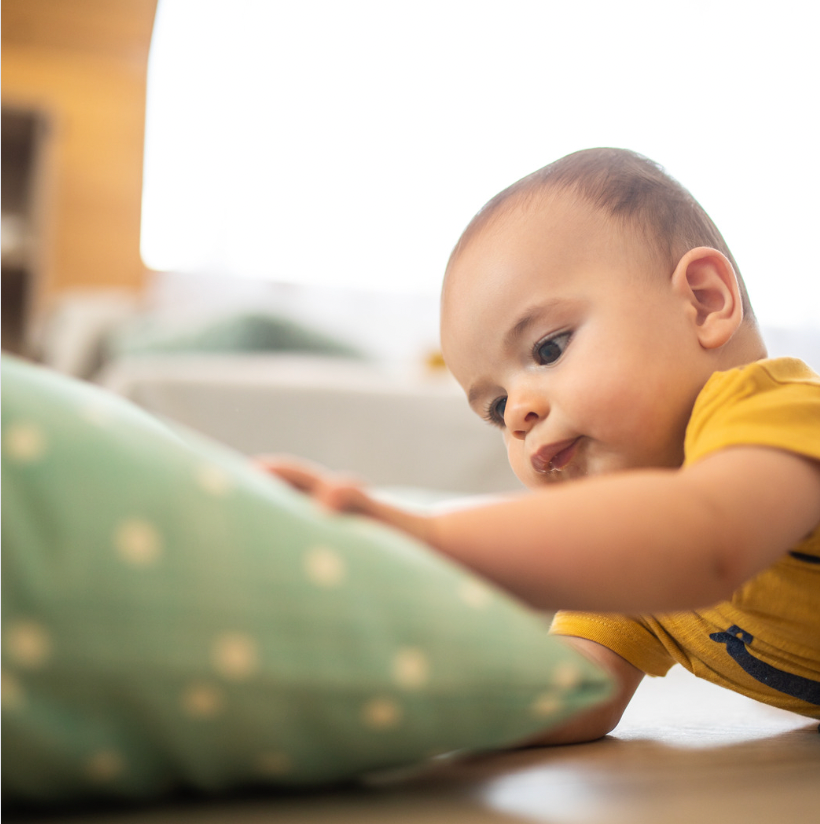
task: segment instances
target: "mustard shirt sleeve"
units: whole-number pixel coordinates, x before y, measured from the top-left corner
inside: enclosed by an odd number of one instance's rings
[[[820,377],[799,360],[790,357],[759,361],[741,368],[714,374],[696,400],[685,438],[685,466],[723,448],[744,445],[759,445],[782,449],[820,460]]]
[[[619,655],[641,671],[651,676],[664,676],[676,662],[652,630],[649,624],[644,620],[621,615],[560,611],[554,617],[549,631],[558,635],[579,637],[599,643]]]

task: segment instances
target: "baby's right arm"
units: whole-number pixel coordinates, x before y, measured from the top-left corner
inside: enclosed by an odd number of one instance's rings
[[[615,679],[617,692],[612,699],[573,718],[565,724],[521,742],[520,746],[536,746],[581,743],[596,740],[606,735],[615,728],[644,676],[642,672],[616,653],[599,643],[578,637],[564,636],[563,640],[582,654],[605,669]]]

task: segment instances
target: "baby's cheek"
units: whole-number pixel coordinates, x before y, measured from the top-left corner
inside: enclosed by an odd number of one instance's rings
[[[607,445],[617,457],[620,469],[671,465],[672,442],[675,440],[668,414],[661,404],[657,403],[658,398],[643,397],[639,393],[623,402],[614,397],[608,408],[608,414],[599,418],[600,423],[598,431],[599,441]]]
[[[584,390],[577,395],[580,400],[579,415],[598,427],[611,427],[615,429],[627,427],[645,417],[647,405],[655,403],[650,388],[642,386],[638,378],[618,374],[614,370],[600,374],[599,379],[588,381]]]

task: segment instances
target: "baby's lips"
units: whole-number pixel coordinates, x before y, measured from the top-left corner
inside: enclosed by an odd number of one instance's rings
[[[571,461],[579,438],[575,438],[542,446],[531,455],[531,463],[535,471],[542,474],[552,471],[560,471]]]

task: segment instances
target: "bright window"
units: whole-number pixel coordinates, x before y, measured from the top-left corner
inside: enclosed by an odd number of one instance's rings
[[[155,269],[231,274],[293,282],[345,284],[382,290],[436,292],[449,252],[466,222],[487,199],[512,181],[574,149],[604,145],[631,147],[662,163],[695,194],[720,227],[740,265],[762,322],[777,325],[820,325],[820,274],[815,239],[820,219],[820,137],[817,118],[818,64],[812,4],[787,0],[773,6],[732,0],[692,0],[688,3],[432,0],[408,3],[379,0],[160,0],[150,61],[142,251],[147,264]]]

